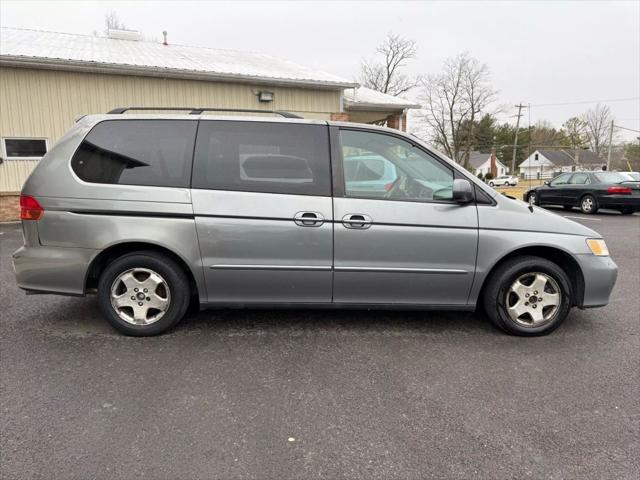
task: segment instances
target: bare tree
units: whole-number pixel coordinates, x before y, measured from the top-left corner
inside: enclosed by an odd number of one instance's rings
[[[109,29],[115,29],[122,30],[126,29],[125,24],[120,21],[118,16],[115,11],[109,10],[105,15],[104,19],[105,23],[105,34],[107,34]]]
[[[377,48],[377,52],[383,56],[383,61],[363,61],[361,67],[360,83],[364,86],[371,89],[395,96],[401,95],[416,87],[419,83],[419,79],[411,77],[401,72],[407,61],[415,58],[417,49],[415,42],[393,34],[389,34],[382,44]]]
[[[595,108],[589,110],[583,114],[581,118],[585,122],[589,146],[591,150],[599,156],[604,153],[608,142],[610,124],[613,119],[611,112],[610,107],[606,105],[597,104]]]
[[[423,82],[424,90],[423,96],[424,110],[423,118],[431,129],[434,143],[440,146],[448,156],[467,168],[475,137],[474,129],[481,115],[495,99],[496,93],[489,84],[489,68],[467,53],[464,53],[446,60],[441,73],[427,77]]]

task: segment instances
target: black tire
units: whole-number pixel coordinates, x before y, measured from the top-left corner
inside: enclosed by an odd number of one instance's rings
[[[634,213],[634,212],[633,208],[624,208],[620,210],[620,213],[623,215],[630,215]]]
[[[590,194],[585,194],[580,200],[580,209],[582,213],[587,214],[595,214],[598,210],[598,205],[596,200],[594,196]],[[588,205],[591,205],[589,209]]]
[[[563,205],[564,210],[572,210],[573,206],[569,205]]]
[[[494,182],[490,181],[489,184],[489,186],[494,187],[495,186]]]
[[[103,315],[114,328],[125,335],[136,336],[153,336],[166,332],[175,326],[183,317],[189,306],[191,295],[189,283],[186,273],[174,260],[167,256],[153,251],[139,251],[126,254],[109,263],[100,276],[98,287],[98,302]],[[166,284],[168,290],[165,295],[170,299],[167,309],[159,319],[145,325],[135,325],[124,320],[118,313],[111,303],[111,289],[116,279],[124,273],[133,269],[144,269],[152,271],[160,275]]]
[[[568,314],[572,305],[572,290],[570,281],[563,269],[551,261],[536,256],[522,256],[507,260],[496,269],[487,280],[482,299],[485,311],[490,321],[498,328],[510,334],[521,336],[535,336],[546,335],[559,327]],[[556,310],[548,320],[541,324],[528,326],[514,321],[510,316],[506,308],[507,295],[512,284],[523,275],[536,272],[544,273],[555,281],[561,293],[560,302]]]

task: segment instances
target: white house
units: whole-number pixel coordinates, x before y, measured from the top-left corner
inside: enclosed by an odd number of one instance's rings
[[[487,175],[487,173],[491,172],[491,159],[493,155],[495,159],[495,170],[494,176],[500,176],[508,174],[509,170],[508,167],[498,160],[494,153],[483,153],[476,151],[472,151],[469,160],[469,165],[473,168],[476,175],[482,173],[483,177]]]
[[[519,166],[519,171],[521,176],[526,179],[545,178],[552,178],[560,173],[580,170],[599,171],[607,163],[590,150],[571,150],[559,149],[557,150],[536,150],[525,160]]]

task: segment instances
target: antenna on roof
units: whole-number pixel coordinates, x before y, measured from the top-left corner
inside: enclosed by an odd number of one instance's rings
[[[166,30],[162,32],[163,36],[163,45],[167,46],[168,44],[167,36],[168,38],[168,33]]]

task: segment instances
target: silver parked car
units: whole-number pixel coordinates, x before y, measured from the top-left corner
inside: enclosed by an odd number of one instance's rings
[[[518,176],[505,175],[507,176],[500,176],[490,180],[487,182],[491,187],[500,186],[517,186],[519,181]]]
[[[597,232],[555,214],[499,194],[416,138],[398,131],[375,126],[299,119],[280,111],[282,118],[212,116],[199,109],[187,114],[133,114],[119,108],[109,114],[85,116],[47,153],[25,184],[21,198],[24,245],[12,256],[18,285],[29,293],[96,294],[104,317],[122,333],[141,336],[159,334],[175,326],[191,307],[371,307],[417,309],[483,310],[495,325],[514,335],[546,334],[560,325],[572,307],[586,308],[607,305],[618,269],[609,256],[605,242]],[[364,163],[360,168],[345,168],[345,158]]]

